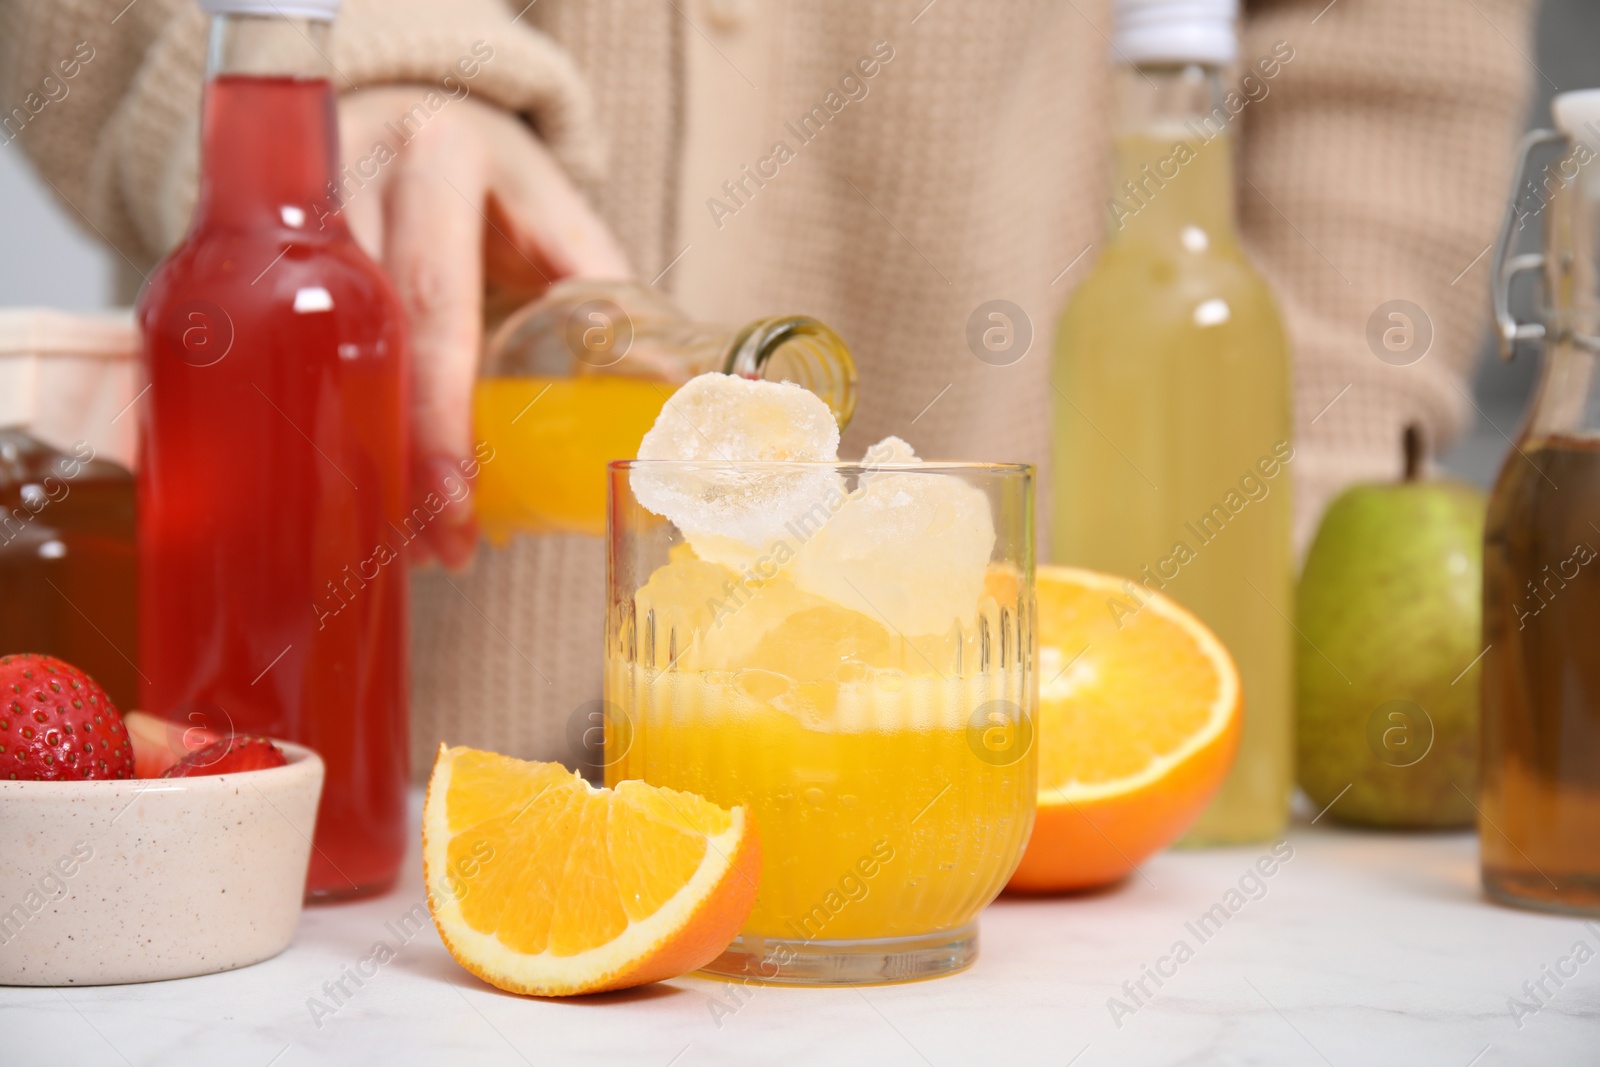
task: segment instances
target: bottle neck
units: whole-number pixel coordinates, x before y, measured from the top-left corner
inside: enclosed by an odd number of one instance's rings
[[[1236,241],[1231,126],[1234,117],[1224,105],[1220,70],[1210,65],[1118,66],[1116,74],[1113,184],[1108,235],[1113,243],[1132,240],[1182,244],[1186,247]]]
[[[1546,345],[1539,377],[1522,434],[1524,440],[1575,437],[1600,438],[1600,356],[1569,336]]]
[[[846,343],[826,324],[801,314],[756,320],[738,330],[692,320],[656,290],[634,281],[570,278],[556,283],[542,296],[507,318],[487,342],[482,378],[563,378],[593,373],[642,378],[680,385],[691,377],[708,372],[799,384],[819,396],[831,408],[842,431],[850,422],[857,404],[858,382],[854,359]]]
[[[848,427],[856,408],[858,388],[857,371],[852,354],[843,340],[828,325],[807,316],[793,315],[756,320],[734,335],[725,349],[723,373],[754,379],[794,382],[819,396],[832,410],[841,431]]]
[[[196,212],[196,223],[223,226],[285,228],[310,232],[345,231],[332,194],[339,151],[334,101],[326,57],[329,24],[323,21],[275,16],[219,15],[212,19],[202,120],[200,184]]]
[[[1545,229],[1543,302],[1542,315],[1546,331],[1541,371],[1525,429],[1527,437],[1600,437],[1600,158],[1585,146],[1588,155],[1576,150],[1548,168],[1541,191]]]

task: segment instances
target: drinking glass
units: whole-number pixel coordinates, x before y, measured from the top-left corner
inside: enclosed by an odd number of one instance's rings
[[[754,909],[737,939],[707,970],[773,982],[821,984],[912,980],[960,971],[977,956],[977,914],[1006,885],[1031,831],[1036,795],[1033,469],[1026,465],[977,463],[858,464],[634,461],[610,464],[605,762],[608,785],[627,778],[699,794],[723,806],[745,805],[755,818],[764,854]],[[711,501],[750,500],[768,524],[759,546],[684,529],[639,503],[641,480]]]

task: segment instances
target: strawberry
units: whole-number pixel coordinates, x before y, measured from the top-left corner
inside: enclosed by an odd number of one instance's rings
[[[26,653],[0,657],[0,775],[19,780],[65,780],[124,779],[133,777],[133,752],[122,718],[101,687],[80,670],[54,657]]]
[[[162,777],[171,778],[226,774],[283,766],[288,762],[282,751],[268,739],[259,736],[231,735],[192,752],[165,771]]]
[[[124,724],[132,744],[136,776],[142,779],[161,777],[163,773],[182,758],[218,740],[222,735],[217,731],[199,725],[186,727],[149,713],[134,710],[124,714]],[[193,718],[200,719],[196,713]]]

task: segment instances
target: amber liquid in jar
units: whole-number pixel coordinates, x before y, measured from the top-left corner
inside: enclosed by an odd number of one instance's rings
[[[1600,914],[1600,437],[1547,437],[1522,443],[1526,460],[1511,455],[1498,480],[1489,508],[1484,559],[1484,587],[1483,754],[1481,845],[1484,887],[1490,895],[1510,903],[1585,914]]]
[[[135,523],[133,477],[125,468],[95,457],[93,448],[81,443],[70,452],[57,451],[20,429],[0,429],[0,654],[30,652],[56,656],[82,669],[97,681],[120,710],[136,708],[137,674]]]

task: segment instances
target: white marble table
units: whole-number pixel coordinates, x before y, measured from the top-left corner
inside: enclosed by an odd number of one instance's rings
[[[309,1064],[629,1064],[681,1067],[709,1064],[1070,1064],[1473,1065],[1600,1065],[1600,958],[1561,964],[1580,940],[1600,954],[1600,925],[1487,904],[1477,889],[1475,840],[1469,835],[1374,835],[1300,823],[1287,836],[1294,853],[1234,914],[1200,940],[1198,918],[1234,890],[1266,847],[1164,854],[1117,890],[1077,899],[1002,899],[983,914],[981,959],[965,974],[925,983],[845,989],[734,988],[695,976],[630,992],[570,1001],[540,1001],[503,994],[465,973],[446,954],[429,922],[408,936],[407,914],[426,916],[416,856],[400,889],[380,899],[306,910],[294,945],[280,957],[237,972],[149,985],[70,989],[0,988],[0,1064],[216,1064],[287,1067]],[[382,940],[400,951],[359,986],[346,975]],[[342,979],[351,995],[338,1005],[324,988]],[[1544,969],[1578,969],[1558,987]],[[1180,939],[1192,949],[1192,959],[1167,958]],[[1523,984],[1542,980],[1549,994],[1530,997]],[[1145,965],[1171,973],[1157,987]],[[1148,997],[1123,990],[1143,978]],[[1112,1012],[1113,996],[1134,1010]],[[1512,997],[1534,1010],[1513,1013]]]

